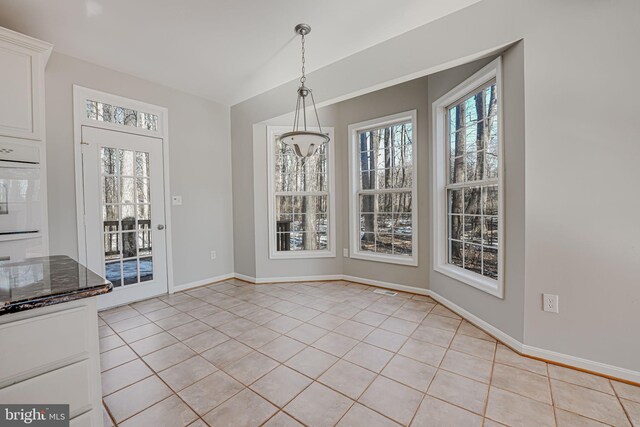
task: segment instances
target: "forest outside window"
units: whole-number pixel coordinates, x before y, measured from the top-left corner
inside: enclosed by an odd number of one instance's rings
[[[278,136],[291,128],[269,127],[268,131],[270,158],[269,166],[270,244],[270,258],[299,258],[335,256],[333,241],[334,231],[332,225],[333,212],[332,185],[333,154],[328,143],[319,147],[314,155],[306,158],[299,158],[290,147],[279,140]]]
[[[351,232],[352,257],[387,262],[411,265],[417,265],[417,224],[415,180],[416,136],[415,111],[412,111],[350,126],[352,163]]]
[[[434,192],[437,196],[436,231],[436,270],[496,295],[502,297],[501,262],[502,251],[501,238],[501,165],[500,100],[499,59],[434,104],[437,149],[436,162],[439,188]]]

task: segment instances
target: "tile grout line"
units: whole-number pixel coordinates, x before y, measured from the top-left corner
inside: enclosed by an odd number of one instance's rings
[[[614,386],[611,379],[609,379],[609,384],[611,387],[617,400],[621,407],[631,426],[635,425],[634,424],[628,411],[622,401],[622,400]]]
[[[426,300],[410,298],[402,298],[405,300],[399,307],[395,308],[393,312],[389,314],[381,313],[371,310],[366,310],[370,307],[382,299],[382,297],[374,299],[368,299],[365,301],[369,304],[365,306],[359,305],[361,304],[356,305],[350,304],[350,302],[344,299],[342,301],[338,301],[331,299],[326,299],[319,295],[315,292],[296,292],[292,291],[289,287],[285,288],[283,287],[279,287],[284,291],[280,292],[271,292],[267,293],[260,292],[260,294],[266,296],[280,299],[282,301],[287,301],[293,304],[299,305],[300,307],[304,307],[315,310],[318,310],[318,308],[308,306],[304,303],[300,304],[301,303],[291,301],[291,299],[295,298],[299,296],[321,298],[335,305],[344,304],[351,305],[354,309],[358,309],[357,313],[349,317],[345,318],[343,314],[337,316],[342,320],[343,320],[341,324],[332,329],[326,329],[323,327],[322,329],[326,331],[323,337],[327,335],[330,333],[334,333],[348,338],[353,339],[359,343],[363,343],[366,338],[374,331],[377,329],[382,330],[396,334],[398,332],[390,331],[380,327],[380,324],[376,327],[360,322],[357,320],[351,320],[354,316],[363,311],[371,311],[377,314],[381,315],[386,316],[385,321],[392,318],[403,320],[412,323],[416,323],[417,327],[409,335],[399,334],[405,337],[403,343],[400,348],[394,351],[392,356],[379,373],[374,372],[376,376],[363,392],[359,395],[358,399],[363,395],[364,395],[374,381],[381,376],[390,380],[396,381],[382,374],[382,370],[384,370],[392,359],[400,354],[399,353],[409,339],[416,339],[412,337],[413,333],[421,326],[423,326],[423,322],[426,318],[433,310],[438,305],[442,305],[430,298]],[[409,301],[432,301],[435,303],[425,315],[419,322],[415,322],[411,320],[403,319],[404,318],[394,316],[397,312],[401,310]],[[202,299],[202,294],[198,297],[189,294],[185,292],[185,295],[189,295],[190,298],[198,299],[203,302],[211,305],[223,311],[228,312],[237,316],[244,319],[244,316],[240,316],[228,310],[234,307],[244,304],[252,304],[257,307],[268,310],[270,306],[277,304],[277,302],[266,306],[255,304],[252,301],[256,299],[249,300],[241,299],[244,297],[248,297],[247,293],[240,293],[234,292],[234,295],[230,295],[222,291],[216,291],[210,288],[212,292],[216,292],[221,294],[228,298],[232,298],[236,300],[241,301],[237,304],[233,305],[227,307],[226,309],[212,304],[206,300]],[[336,328],[348,321],[350,321],[375,328],[370,332],[361,340],[357,338],[353,338],[352,336],[346,335],[340,332],[335,331]],[[331,388],[320,382],[317,380],[324,374],[320,374],[317,379],[311,378],[311,383],[297,394],[290,400],[281,407],[274,405],[279,410],[273,416],[268,419],[265,423],[279,412],[281,411],[284,413],[286,413],[283,408],[292,401],[296,399],[300,394],[315,382],[321,385],[326,387],[331,390],[345,396],[351,400],[352,402],[349,408],[341,417],[341,420],[351,409],[355,405],[355,401],[359,403],[357,399],[352,399],[340,392]],[[434,345],[440,348],[445,348],[445,356],[448,351],[453,349],[451,346],[456,336],[462,335],[477,339],[480,339],[487,342],[492,342],[488,340],[483,340],[483,338],[479,338],[475,336],[469,334],[465,334],[461,332],[461,327],[463,323],[466,319],[460,315],[459,318],[460,322],[457,326],[455,331],[453,331],[453,336],[447,347],[442,347],[436,344],[431,343],[427,341],[416,340],[429,345]],[[436,372],[432,378],[425,392],[423,393],[419,390],[415,389],[410,386],[408,386],[410,389],[415,390],[423,394],[422,398],[417,408],[412,417],[412,421],[414,420],[416,415],[419,408],[422,403],[426,398],[429,388],[430,388],[434,378],[437,371],[441,369],[448,372],[453,372],[446,369],[441,367],[442,359],[438,365],[439,366],[435,366]],[[489,379],[488,390],[490,391],[492,385],[493,375],[495,368],[496,363],[500,363],[496,359],[496,350],[500,342],[501,341],[497,340],[493,342],[494,347],[493,356],[490,375]],[[315,348],[313,345],[316,341],[320,340],[322,337],[320,337],[311,343],[312,344],[303,343],[306,346],[291,356],[283,362],[277,361],[279,366],[286,366],[290,369],[285,363],[289,360],[297,355],[305,349],[310,347]],[[320,309],[321,313],[314,316],[310,318],[305,321],[300,320],[302,324],[306,324],[313,325],[308,322],[321,315],[325,313],[331,315],[336,316],[334,313],[329,313],[325,310],[331,310],[330,309]],[[353,296],[345,298],[354,298],[358,295],[363,295],[367,289],[376,287],[367,286],[358,290],[361,291],[357,293],[353,293]],[[618,403],[622,406],[624,412],[627,418],[629,418],[629,415],[626,410],[622,404],[621,400],[614,388],[614,394],[617,399]],[[259,349],[274,341],[272,340],[268,342],[256,348],[256,347],[249,346],[252,350],[264,355]],[[339,361],[349,362],[344,359],[344,355],[340,356],[331,366],[327,368],[324,372],[326,372],[330,369]],[[269,371],[257,379],[251,384],[247,386],[242,385],[255,393],[251,388],[249,387],[272,371]],[[550,388],[550,384],[551,378],[549,375],[549,364],[543,361],[545,363],[547,372],[547,380]],[[150,324],[155,324],[155,322],[148,318],[143,314],[138,311],[133,307],[128,306],[137,312],[142,316],[150,321]],[[113,331],[110,324],[103,320],[104,324],[110,329],[120,338],[122,338],[118,332]],[[420,363],[423,363],[428,366],[435,367],[432,365],[415,359],[409,356],[403,356]],[[273,331],[279,334],[279,337],[285,337],[299,341],[294,338],[288,336],[277,331]],[[552,390],[550,389],[552,404],[551,403],[552,408],[555,408],[555,400],[553,396]],[[291,317],[286,315],[290,312],[285,313],[277,312],[273,310],[269,310],[279,314],[278,318],[282,316]],[[462,350],[462,353],[474,357],[479,357],[475,354],[472,354]],[[488,395],[486,402],[485,400],[484,414],[486,417],[486,411],[488,404]],[[287,292],[287,291],[296,294],[292,295],[283,296],[283,292]],[[120,332],[126,332],[126,331],[147,325],[147,324],[137,326]],[[377,348],[381,348],[388,351],[388,350],[378,346],[374,344],[366,343],[367,344],[372,345]],[[159,349],[153,350],[155,351],[148,354],[151,354],[162,349],[168,347],[166,346]],[[514,366],[506,365],[517,370],[522,368]],[[518,393],[514,393],[525,398],[532,399],[528,396],[524,396]],[[135,341],[128,343],[125,341],[126,346],[130,347],[130,344],[134,343]],[[138,359],[142,359],[142,356],[138,355],[134,350],[134,354],[136,354]],[[163,330],[163,332],[167,332],[173,336],[168,330],[161,327]],[[117,367],[125,364],[120,364],[104,372],[106,372]],[[175,307],[165,301],[162,301],[170,307]],[[195,317],[193,321],[201,321],[200,318]],[[196,351],[195,354],[201,357],[201,352]],[[157,374],[152,368],[150,372],[154,372],[155,375],[159,377],[158,372]],[[178,338],[178,342],[184,344],[183,340],[179,339]],[[443,330],[448,330],[442,328],[436,327],[436,329]],[[599,391],[600,390],[595,390],[587,387],[587,389],[595,391]],[[151,313],[157,310],[152,310],[146,314]],[[265,327],[263,326],[267,322],[258,325]],[[157,309],[159,310],[169,307],[164,307]],[[554,409],[554,422],[556,418]],[[187,313],[177,309],[175,309],[183,313]],[[212,327],[212,330],[217,330],[216,328]],[[461,375],[462,377],[469,378],[464,375]],[[452,318],[451,316],[443,316],[445,317]],[[476,381],[476,379],[470,378],[471,380]],[[577,384],[569,383],[570,384],[578,386]],[[464,408],[460,408],[466,411],[469,411]],[[381,414],[383,417],[388,418],[383,414]],[[121,319],[120,321],[128,320],[126,319]],[[158,402],[150,406],[153,406],[160,402]],[[221,370],[226,373],[223,369],[217,368]],[[232,397],[236,396],[238,394],[234,394]],[[236,340],[235,338],[231,337],[231,339]],[[529,372],[528,370],[524,369],[524,371]],[[458,373],[454,372],[454,374],[459,375]],[[147,363],[143,361],[147,367]],[[407,386],[401,382],[403,386]],[[199,420],[203,418],[199,416]],[[211,286],[209,285],[205,285],[206,287]],[[308,301],[306,304],[311,304]],[[148,338],[151,336],[143,338],[142,339]],[[186,406],[192,409],[189,405]],[[246,313],[245,316],[249,314],[250,313]],[[267,329],[271,330],[270,328],[266,327]],[[537,374],[536,371],[532,373]],[[450,401],[446,403],[451,404]],[[374,412],[378,413],[377,411],[373,410]],[[481,328],[480,331],[484,332]],[[348,285],[344,286],[348,288]],[[238,285],[237,288],[241,288]],[[227,290],[233,290],[232,288]],[[176,326],[180,328],[180,325]],[[225,402],[231,398],[225,400]],[[181,303],[176,303],[177,305]],[[434,326],[426,325],[432,327]],[[208,332],[205,331],[201,333]],[[181,361],[177,363],[182,363]],[[441,400],[436,397],[436,399]],[[223,401],[220,405],[224,403]],[[245,319],[249,321],[249,319]],[[226,322],[225,324],[230,322]],[[476,326],[472,324],[472,322],[471,325]],[[217,346],[211,347],[213,348]],[[127,363],[132,361],[128,361]],[[175,366],[175,364],[171,366]],[[363,368],[367,370],[367,368]],[[294,371],[299,372],[295,370],[295,368]],[[559,380],[563,382],[565,381]],[[136,383],[130,384],[132,385]],[[533,399],[534,401],[537,399]],[[145,408],[145,410],[149,408]],[[161,332],[157,333],[160,334]],[[164,401],[165,399],[161,400]],[[367,407],[366,405],[363,406]],[[206,326],[212,326],[208,325]]]
[[[150,371],[153,372],[153,376],[157,377],[163,383],[167,386],[170,391],[171,389],[172,395],[176,396],[191,410],[201,419],[200,415],[186,402],[179,396],[177,392],[176,392],[161,378],[159,374],[146,363],[134,350],[130,348],[138,357],[141,362],[145,364]],[[159,401],[154,403],[138,412],[122,420],[121,423],[127,420],[132,418],[137,415],[163,401],[173,396],[169,396]],[[121,390],[145,380],[151,377],[150,376],[129,385],[119,390]],[[119,422],[118,424],[114,424],[115,427],[118,427]]]

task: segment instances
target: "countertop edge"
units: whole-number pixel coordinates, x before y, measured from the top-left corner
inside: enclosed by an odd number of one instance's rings
[[[50,295],[8,303],[0,307],[0,316],[13,313],[64,303],[81,299],[92,297],[111,292],[113,288],[112,282],[107,282],[102,285],[54,295]]]

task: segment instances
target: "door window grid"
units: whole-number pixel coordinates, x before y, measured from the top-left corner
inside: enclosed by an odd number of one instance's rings
[[[413,253],[413,221],[412,214],[413,170],[412,121],[405,121],[393,125],[362,131],[357,134],[359,161],[359,189],[356,194],[358,205],[360,231],[359,236],[359,251],[372,253],[410,257]]]
[[[447,108],[447,163],[448,167],[446,191],[447,203],[447,262],[453,265],[495,280],[498,280],[498,223],[498,191],[498,124],[496,83],[495,78]]]
[[[128,285],[153,280],[153,263],[151,239],[151,216],[149,168],[149,153],[145,152],[102,147],[101,152],[102,205],[105,266],[107,278],[116,286]]]
[[[312,157],[301,159],[297,157],[290,147],[280,141],[278,135],[274,135],[274,169],[273,173],[275,210],[275,248],[276,252],[305,251],[327,251],[329,247],[329,191],[328,172],[327,168],[328,158],[327,144],[320,146]]]

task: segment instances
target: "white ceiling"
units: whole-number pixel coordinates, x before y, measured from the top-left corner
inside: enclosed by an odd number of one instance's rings
[[[300,44],[293,31],[295,24],[303,22],[312,25],[312,32],[307,38],[307,70],[312,71],[472,4],[480,0],[160,0],[0,0],[0,25],[53,43],[56,51],[225,104],[232,105],[291,80],[299,76]],[[308,85],[313,88],[311,78]]]

